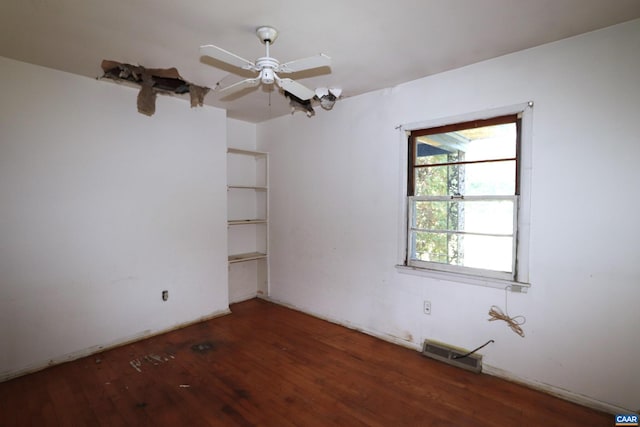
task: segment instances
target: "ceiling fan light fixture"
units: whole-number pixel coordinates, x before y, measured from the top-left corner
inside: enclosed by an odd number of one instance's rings
[[[320,104],[323,109],[327,110],[331,110],[333,107],[336,101],[336,97],[332,95],[328,95],[321,98],[320,99]]]
[[[336,98],[340,98],[342,93],[342,89],[340,88],[332,88],[328,90],[330,91],[329,92],[335,96]]]
[[[341,95],[343,89],[333,88],[318,88],[315,90],[316,96],[320,102],[321,107],[326,110],[331,110],[337,100]]]
[[[316,95],[319,99],[329,94],[329,89],[325,87],[315,88],[315,93]]]

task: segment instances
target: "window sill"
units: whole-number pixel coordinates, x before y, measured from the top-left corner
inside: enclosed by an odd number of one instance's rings
[[[526,283],[485,277],[475,276],[457,273],[440,271],[404,265],[397,265],[395,266],[399,273],[412,275],[448,281],[480,286],[502,289],[510,288],[512,292],[517,292],[526,293],[528,288],[531,286],[530,283]]]

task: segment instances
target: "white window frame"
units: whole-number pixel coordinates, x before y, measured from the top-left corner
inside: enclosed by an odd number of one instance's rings
[[[399,126],[401,168],[404,172],[401,178],[400,206],[401,210],[398,232],[398,258],[396,267],[399,272],[450,281],[499,288],[509,287],[512,291],[525,292],[529,285],[529,251],[530,217],[532,128],[533,102],[520,104],[477,112],[407,124]],[[514,214],[514,225],[518,225],[514,242],[516,246],[514,264],[515,277],[510,273],[506,273],[441,264],[434,266],[435,263],[419,262],[408,263],[408,257],[410,241],[410,230],[411,198],[419,200],[419,196],[407,196],[408,162],[407,138],[411,131],[508,115],[517,113],[521,120],[520,131],[519,176],[520,196],[511,196],[515,199]]]

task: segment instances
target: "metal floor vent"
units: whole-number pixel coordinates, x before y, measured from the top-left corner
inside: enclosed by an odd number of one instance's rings
[[[482,356],[476,353],[464,357],[469,351],[433,341],[425,340],[422,353],[423,355],[442,362],[474,372],[479,373],[482,371]]]

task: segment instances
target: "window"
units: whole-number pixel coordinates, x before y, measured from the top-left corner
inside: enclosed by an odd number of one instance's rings
[[[409,135],[407,198],[407,215],[406,266],[514,281],[518,280],[518,243],[521,154],[521,114],[509,114],[491,118],[428,128],[412,130]]]

